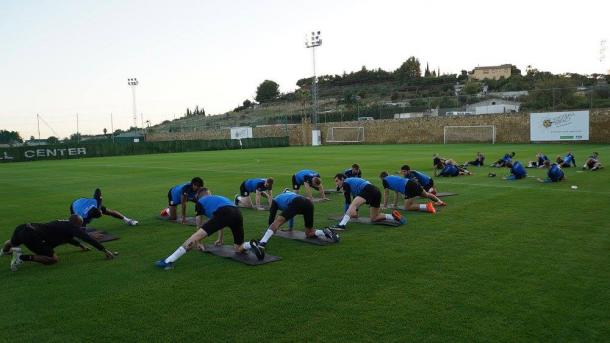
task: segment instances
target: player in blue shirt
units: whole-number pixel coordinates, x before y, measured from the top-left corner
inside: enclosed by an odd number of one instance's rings
[[[252,201],[250,195],[251,193],[255,193],[255,208],[261,208],[261,195],[267,198],[269,202],[269,206],[271,206],[273,198],[272,195],[272,190],[274,179],[270,177],[266,179],[264,178],[258,178],[248,179],[243,182],[240,186],[240,194],[235,196],[235,205],[242,207],[253,207]]]
[[[558,182],[566,179],[564,173],[561,168],[558,164],[554,163],[551,164],[549,160],[546,160],[543,166],[548,169],[547,176],[545,179],[538,178],[538,181],[545,183],[556,182]]]
[[[466,162],[464,165],[464,167],[466,167],[470,165],[479,167],[484,166],[485,157],[481,152],[477,152],[477,153],[474,160],[472,161]]]
[[[177,206],[181,204],[181,222],[186,223],[186,206],[188,201],[196,202],[196,196],[198,191],[203,187],[204,183],[200,177],[194,177],[190,182],[186,182],[172,187],[168,192],[168,197],[169,219],[172,220],[177,220]]]
[[[346,177],[347,178],[355,177],[362,178],[362,173],[360,168],[358,164],[353,164],[351,168],[346,169],[343,173]]]
[[[456,166],[455,161],[449,159],[445,161],[445,165],[444,166],[440,171],[438,169],[435,173],[435,176],[449,177],[453,177],[463,175],[471,175],[472,173],[465,168],[457,165]]]
[[[536,155],[536,160],[534,161],[529,161],[527,168],[543,168],[545,163],[545,161],[549,160],[547,156],[544,154],[540,152],[539,151]]]
[[[308,238],[327,237],[335,242],[339,242],[339,236],[332,230],[328,228],[317,230],[313,228],[314,222],[314,206],[312,201],[298,194],[286,190],[275,197],[272,202],[268,222],[269,227],[260,241],[260,245],[265,247],[272,235],[287,221],[289,222],[289,227],[292,231],[295,216],[300,214],[304,216],[305,233]],[[276,216],[278,210],[282,210],[280,214]]]
[[[118,211],[109,209],[102,205],[102,192],[98,187],[94,193],[94,198],[79,198],[72,202],[70,206],[70,214],[76,214],[83,218],[83,227],[90,223],[94,219],[99,218],[103,215],[108,215],[115,218],[123,220],[128,226],[137,226],[138,221],[128,218]]]
[[[489,166],[492,167],[496,167],[498,168],[505,167],[507,163],[511,162],[515,155],[515,152],[510,152],[512,153],[507,153],[500,159],[491,165]]]
[[[593,152],[593,154],[587,158],[585,164],[584,164],[582,169],[584,170],[588,169],[592,171],[595,171],[600,169],[604,167],[603,166],[599,160],[599,155],[597,152]]]
[[[506,167],[510,169],[510,173],[512,173],[508,176],[504,177],[505,180],[516,180],[525,178],[527,175],[527,171],[519,161],[514,161],[516,162],[507,162]]]
[[[402,224],[406,223],[406,219],[397,211],[393,209],[392,214],[385,214],[380,212],[381,198],[381,193],[379,189],[368,181],[360,178],[346,178],[344,174],[340,173],[335,176],[335,182],[338,189],[343,189],[345,200],[344,208],[345,213],[342,219],[334,228],[340,229],[344,229],[351,218],[358,218],[358,208],[365,203],[370,206],[370,217],[371,221],[375,221],[396,220]]]
[[[306,169],[299,171],[292,176],[292,183],[293,189],[297,194],[301,186],[305,186],[305,191],[309,199],[313,199],[312,188],[318,190],[322,199],[327,199],[325,195],[323,186],[322,185],[322,181],[319,173],[315,171]]]
[[[172,269],[175,262],[187,252],[193,248],[197,248],[202,251],[206,249],[200,242],[205,238],[220,230],[219,237],[214,245],[222,245],[224,241],[223,228],[228,227],[232,230],[235,252],[242,253],[248,250],[252,250],[259,260],[263,260],[265,253],[263,248],[259,246],[257,241],[244,242],[243,218],[239,209],[232,201],[225,197],[221,196],[212,195],[206,188],[202,188],[198,193],[198,198],[196,206],[197,218],[197,231],[188,238],[176,251],[166,258],[158,261],[154,264],[158,267],[165,269]],[[205,216],[209,218],[204,224],[201,216]]]
[[[389,175],[384,171],[379,174],[384,188],[383,201],[383,207],[387,208],[390,190],[395,191],[394,204],[395,209],[398,205],[398,198],[399,194],[403,194],[405,199],[404,204],[404,209],[411,211],[419,211],[423,212],[436,213],[434,205],[441,206],[445,206],[446,204],[431,193],[425,191],[416,179],[406,178],[402,176]],[[436,203],[429,202],[425,204],[419,204],[414,201],[417,196],[433,200]]]
[[[561,156],[557,156],[556,161],[562,168],[565,168],[576,167],[576,163],[575,158],[571,151],[570,151],[562,158]]]
[[[434,183],[433,179],[424,173],[415,170],[411,170],[409,165],[403,165],[401,168],[400,173],[406,178],[412,179],[416,179],[424,190],[433,194],[436,194],[437,190],[434,186]]]

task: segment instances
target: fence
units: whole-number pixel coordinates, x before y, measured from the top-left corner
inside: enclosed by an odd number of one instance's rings
[[[250,148],[277,147],[288,146],[288,137],[267,137],[265,138],[253,138],[238,140],[225,139],[221,140],[183,140],[116,144],[108,143],[88,143],[41,146],[26,146],[0,149],[0,162],[13,162],[39,160],[64,159],[124,155],[131,155],[180,152]]]

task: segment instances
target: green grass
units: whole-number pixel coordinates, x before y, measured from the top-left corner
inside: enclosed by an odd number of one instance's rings
[[[107,262],[98,251],[82,253],[70,246],[57,248],[60,263],[50,267],[27,263],[17,273],[9,271],[9,258],[0,259],[0,341],[217,341],[221,342],[264,341],[306,342],[393,341],[606,341],[610,335],[610,250],[609,227],[610,183],[609,168],[595,173],[567,169],[567,182],[541,185],[532,178],[511,182],[487,177],[488,168],[473,168],[475,176],[435,180],[440,190],[460,193],[446,199],[448,206],[435,215],[410,213],[407,226],[396,228],[351,224],[340,245],[321,247],[272,237],[268,252],[283,257],[283,261],[255,268],[192,251],[181,259],[173,271],[156,270],[152,262],[173,252],[193,230],[153,219],[165,205],[168,187],[200,175],[214,193],[232,197],[244,178],[275,176],[277,191],[290,184],[290,174],[305,167],[319,170],[327,186],[332,184],[331,176],[357,161],[367,178],[377,184],[380,170],[396,171],[406,161],[414,168],[429,172],[433,151],[464,162],[483,150],[489,163],[507,151],[517,151],[517,159],[526,162],[540,149],[552,157],[572,149],[579,163],[595,149],[606,161],[610,155],[609,145],[378,145],[221,151],[6,164],[0,165],[0,237],[7,240],[17,224],[65,218],[72,199],[90,195],[95,187],[103,188],[105,204],[141,221],[134,229],[113,218],[100,218],[92,224],[122,237],[106,246],[121,253],[119,258]],[[244,211],[247,239],[260,237],[266,228],[267,212]],[[316,205],[316,225],[331,225],[326,216],[342,212],[341,197],[335,194],[330,202]],[[530,175],[543,176],[543,170],[528,170]]]

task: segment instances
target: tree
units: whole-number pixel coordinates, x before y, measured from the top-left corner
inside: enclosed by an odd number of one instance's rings
[[[398,81],[403,82],[419,78],[421,77],[421,69],[419,60],[415,57],[411,56],[404,62],[402,64],[395,72],[395,76],[397,77]]]
[[[60,142],[58,138],[54,136],[51,136],[47,138],[47,143],[50,144],[59,144],[59,142]]]
[[[476,81],[469,81],[465,84],[464,88],[464,92],[468,95],[474,95],[478,94],[481,90],[481,83]]]
[[[429,64],[427,63],[424,75],[424,77],[430,77],[431,75],[429,68]]]
[[[105,127],[103,130],[103,134],[106,135],[107,135],[107,130]]]
[[[0,130],[0,142],[1,144],[5,144],[22,143],[23,141],[18,132],[14,131],[2,130]]]
[[[252,106],[252,102],[248,99],[247,99],[243,101],[243,107],[247,109],[248,108]]]
[[[279,86],[276,82],[269,80],[264,80],[257,88],[255,100],[261,103],[267,102],[271,101],[275,99],[279,96]]]

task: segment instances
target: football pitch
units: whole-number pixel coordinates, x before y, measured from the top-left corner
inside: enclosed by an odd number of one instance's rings
[[[105,216],[90,225],[121,237],[104,245],[120,254],[115,260],[106,260],[99,251],[81,252],[70,244],[56,248],[60,263],[49,267],[25,262],[16,273],[9,269],[10,257],[0,257],[0,341],[76,341],[359,342],[451,341],[607,341],[610,336],[610,168],[584,173],[580,168],[592,151],[598,151],[603,164],[610,164],[610,145],[561,144],[497,145],[366,145],[278,148],[132,156],[0,164],[0,241],[6,241],[18,224],[68,218],[70,202],[79,197],[91,197],[96,186],[103,190],[105,205],[139,221],[139,226],[129,227],[119,220]],[[469,167],[475,175],[434,179],[439,191],[459,193],[443,199],[449,204],[434,214],[408,212],[408,224],[396,228],[350,223],[339,245],[317,246],[272,236],[266,252],[283,258],[279,262],[253,267],[193,250],[178,261],[173,271],[155,269],[154,262],[169,255],[193,232],[193,228],[154,219],[167,204],[168,188],[200,175],[212,192],[232,199],[244,179],[256,177],[275,177],[274,194],[291,185],[291,175],[302,168],[320,171],[325,188],[333,188],[333,175],[359,162],[364,177],[380,187],[379,171],[397,172],[403,163],[431,175],[433,152],[461,163],[473,159],[477,151],[483,151],[488,165],[512,150],[524,165],[540,150],[552,159],[570,150],[576,155],[577,168],[565,169],[566,181],[544,185],[532,177],[515,181],[502,180],[508,169]],[[326,218],[343,212],[343,196],[334,193],[331,201],[315,204],[315,226],[321,227],[336,223]],[[243,210],[246,240],[260,238],[267,227],[268,212]],[[528,169],[529,176],[544,177],[546,169]],[[303,227],[302,216],[296,217],[295,228]],[[229,229],[224,244],[233,243]],[[368,208],[362,207],[360,215],[368,215]]]

